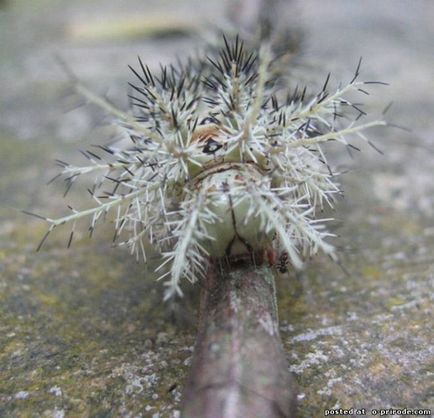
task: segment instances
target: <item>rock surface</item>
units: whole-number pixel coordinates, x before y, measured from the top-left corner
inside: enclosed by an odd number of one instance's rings
[[[43,184],[57,172],[51,161],[57,158],[80,162],[77,150],[106,137],[107,132],[94,123],[104,117],[98,109],[84,107],[65,113],[74,103],[65,92],[66,80],[52,56],[59,52],[82,78],[99,91],[109,91],[110,98],[125,106],[126,65],[135,61],[138,52],[153,68],[193,49],[204,22],[218,22],[223,15],[225,3],[185,0],[174,9],[169,1],[103,1],[19,0],[0,4],[1,71],[0,122],[0,417],[177,417],[181,386],[188,368],[195,335],[195,290],[171,310],[161,303],[162,289],[150,269],[132,263],[129,255],[111,247],[110,229],[100,231],[92,241],[78,234],[71,250],[66,250],[67,229],[50,237],[42,253],[33,252],[46,227],[43,222],[22,216],[17,208],[51,215],[62,214],[61,184],[46,189]],[[433,346],[434,230],[434,118],[434,44],[434,4],[407,0],[359,2],[309,0],[289,3],[304,30],[302,65],[293,75],[321,79],[332,69],[339,80],[348,77],[361,55],[364,59],[364,78],[388,81],[392,86],[376,88],[368,107],[375,115],[390,101],[395,102],[386,118],[413,128],[411,133],[397,129],[371,131],[371,138],[386,153],[383,157],[367,147],[352,160],[345,155],[334,155],[338,165],[352,168],[341,180],[346,194],[333,215],[341,221],[336,228],[348,276],[323,256],[312,260],[302,274],[279,278],[278,291],[282,337],[300,392],[298,398],[301,417],[323,416],[325,408],[433,408],[434,351]],[[115,40],[100,28],[99,39],[84,29],[120,17],[128,24],[130,16],[142,16],[147,30],[127,31],[127,38]],[[76,187],[68,201],[77,202],[84,189]],[[150,37],[150,22],[157,37]]]

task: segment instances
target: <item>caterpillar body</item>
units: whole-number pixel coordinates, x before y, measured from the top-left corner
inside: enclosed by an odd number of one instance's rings
[[[327,240],[331,235],[325,227],[326,219],[316,219],[317,209],[332,204],[340,189],[322,148],[328,141],[336,141],[348,148],[352,137],[365,137],[362,130],[386,124],[382,121],[358,123],[365,112],[347,98],[348,93],[366,92],[368,82],[358,81],[360,62],[352,81],[334,91],[328,89],[329,76],[319,93],[308,95],[306,89],[289,92],[282,101],[280,92],[275,91],[270,69],[275,62],[270,48],[264,44],[260,51],[248,51],[239,38],[230,43],[224,38],[224,45],[216,56],[190,61],[186,65],[163,67],[157,76],[139,59],[139,69],[131,68],[138,80],[138,84],[131,84],[134,115],[123,113],[76,81],[77,90],[90,101],[102,107],[116,119],[118,125],[131,142],[130,147],[119,149],[108,146],[98,146],[100,152],[88,151],[83,153],[92,164],[80,167],[58,161],[69,188],[82,175],[94,175],[95,183],[90,192],[95,202],[94,206],[57,219],[45,218],[50,225],[49,232],[59,225],[76,222],[84,218],[90,219],[89,229],[91,233],[99,223],[112,216],[117,244],[128,246],[136,257],[147,260],[146,250],[150,243],[162,253],[163,261],[157,270],[167,283],[166,299],[181,293],[181,281],[185,278],[194,282],[206,273],[209,260],[280,248],[277,268],[283,272],[289,264],[300,269],[303,258],[321,250],[334,258],[334,248]],[[350,110],[356,113],[354,119],[349,119]]]

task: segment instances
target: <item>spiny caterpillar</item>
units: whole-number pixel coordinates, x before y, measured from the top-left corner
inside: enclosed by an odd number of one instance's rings
[[[263,45],[259,52],[249,51],[239,39],[229,42],[224,38],[225,46],[214,56],[189,62],[185,65],[163,67],[157,76],[139,59],[139,69],[130,68],[138,79],[138,84],[130,84],[135,93],[130,95],[135,115],[124,113],[76,81],[78,92],[116,118],[118,124],[131,141],[131,146],[123,149],[100,145],[98,153],[89,150],[83,153],[92,165],[79,167],[59,161],[68,189],[82,175],[94,175],[94,185],[89,191],[96,203],[94,207],[84,210],[71,209],[73,213],[58,219],[44,218],[50,225],[46,237],[55,227],[68,223],[73,224],[68,246],[71,242],[76,222],[83,218],[90,218],[89,233],[111,213],[115,231],[114,241],[129,247],[135,256],[147,260],[146,249],[150,243],[162,253],[163,261],[157,270],[167,281],[166,298],[182,294],[180,283],[183,277],[193,283],[205,275],[210,260],[236,256],[273,249],[280,251],[294,267],[301,268],[303,258],[321,250],[334,258],[334,247],[325,240],[332,235],[325,228],[326,219],[315,219],[317,210],[333,203],[335,197],[340,191],[321,147],[325,142],[336,141],[347,147],[352,147],[347,138],[357,136],[369,142],[361,131],[368,128],[387,124],[383,121],[357,123],[366,112],[347,98],[348,93],[359,92],[366,94],[367,85],[377,83],[358,81],[360,61],[352,81],[332,92],[328,90],[329,75],[319,93],[308,96],[305,89],[292,91],[282,100],[270,75],[270,68],[273,58],[270,47]],[[357,113],[355,118],[348,117],[351,109]],[[128,237],[121,242],[120,237],[126,233]]]

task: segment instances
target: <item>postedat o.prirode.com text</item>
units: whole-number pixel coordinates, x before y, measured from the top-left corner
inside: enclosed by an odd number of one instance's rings
[[[373,408],[369,410],[365,408],[352,408],[348,409],[339,408],[335,409],[324,409],[324,416],[358,416],[356,415],[365,416],[369,412],[371,416],[386,416],[390,415],[407,416],[431,416],[432,414],[431,409],[411,408],[404,408],[400,409],[396,408]]]

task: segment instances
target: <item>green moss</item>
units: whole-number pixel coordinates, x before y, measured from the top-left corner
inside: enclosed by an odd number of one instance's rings
[[[402,305],[406,302],[405,301],[403,298],[397,297],[391,297],[386,300],[386,305],[389,309],[393,307]]]

